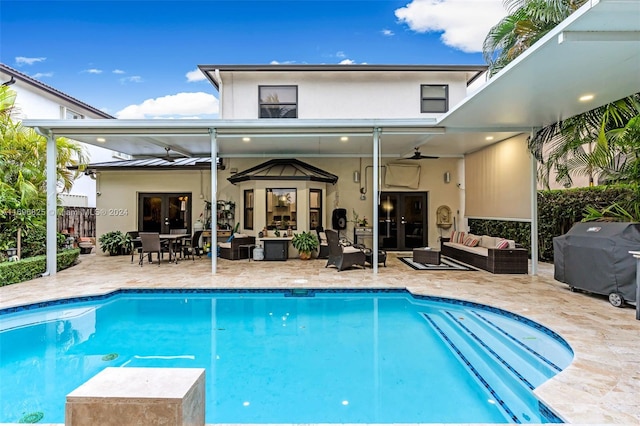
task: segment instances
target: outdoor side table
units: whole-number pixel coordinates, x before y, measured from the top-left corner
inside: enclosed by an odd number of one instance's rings
[[[256,244],[240,244],[237,249],[238,251],[238,259],[240,259],[240,253],[242,249],[247,249],[248,257],[249,261],[251,261],[252,255],[252,251],[256,246]]]
[[[436,250],[420,248],[415,248],[417,249],[413,249],[413,261],[418,263],[438,265],[440,264],[440,251]]]

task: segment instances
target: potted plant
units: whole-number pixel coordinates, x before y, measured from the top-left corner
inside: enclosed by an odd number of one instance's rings
[[[318,246],[318,241],[315,235],[310,232],[304,232],[297,234],[294,233],[292,240],[292,244],[294,248],[298,250],[300,258],[304,260],[307,260],[311,258],[311,252],[317,250]]]
[[[130,240],[129,236],[120,231],[110,231],[100,236],[99,240],[100,244],[100,247],[103,252],[108,252],[111,256],[116,255],[125,254],[125,253],[129,246]]]

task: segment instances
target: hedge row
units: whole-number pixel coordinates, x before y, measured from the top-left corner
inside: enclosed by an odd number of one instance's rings
[[[14,262],[8,262],[0,263],[0,286],[2,286],[30,280],[39,276],[46,271],[46,254],[27,258]],[[76,261],[80,253],[80,248],[65,250],[57,253],[57,271],[65,269],[73,265]]]
[[[591,206],[600,210],[617,202],[622,204],[638,202],[638,193],[635,187],[623,185],[612,187],[600,186],[562,190],[552,190],[538,191],[538,235],[539,259],[545,261],[553,261],[553,237],[565,234],[576,222],[580,222],[584,216],[586,207]],[[505,221],[476,219],[469,219],[470,232],[479,235],[489,235],[512,239],[530,249],[530,224],[526,222]]]

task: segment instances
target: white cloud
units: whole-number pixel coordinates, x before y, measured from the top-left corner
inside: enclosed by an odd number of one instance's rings
[[[184,92],[173,95],[169,95],[153,99],[148,99],[138,105],[130,105],[121,110],[116,113],[116,117],[120,119],[172,118],[179,115],[179,118],[218,114],[219,110],[219,102],[217,98],[210,94],[202,92]]]
[[[356,62],[350,59],[343,59],[343,60],[339,62],[339,64],[344,65],[350,65],[355,63]]]
[[[342,51],[338,51],[337,53],[336,51],[336,57],[341,58],[346,58],[346,54]]]
[[[187,82],[194,82],[205,81],[206,79],[205,75],[203,74],[199,68],[196,68],[195,70],[187,72],[186,74]]]
[[[118,69],[115,69],[111,72],[114,74],[126,74],[126,72],[122,70]]]
[[[122,78],[119,80],[121,84],[129,83],[140,83],[144,81],[141,76],[128,76],[130,77],[126,77]]]
[[[396,10],[395,15],[402,23],[406,23],[411,30],[422,33],[427,32],[442,32],[441,40],[444,44],[469,53],[482,51],[482,44],[491,27],[497,24],[508,13],[503,5],[503,0],[413,0],[406,6]]]
[[[83,72],[91,74],[101,74],[103,71],[99,69],[93,68],[85,70]]]
[[[35,79],[38,79],[46,77],[53,77],[53,72],[47,72],[45,73],[36,73],[33,75],[31,76]]]
[[[281,65],[294,64],[298,62],[296,61],[291,60],[289,61],[281,61],[273,60],[269,63],[272,65],[276,65],[283,64]]]
[[[381,31],[384,36],[394,36],[395,34],[392,30],[386,29],[384,29]]]
[[[32,65],[35,63],[42,62],[46,60],[46,57],[24,57],[20,56],[15,58],[15,61],[16,65],[20,66],[25,65]]]

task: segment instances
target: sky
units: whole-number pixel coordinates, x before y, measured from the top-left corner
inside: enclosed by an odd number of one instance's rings
[[[372,64],[477,65],[485,63],[481,53],[483,40],[488,32],[506,13],[501,0],[448,0],[266,1],[228,1],[210,0],[188,1],[102,1],[88,0],[64,1],[0,0],[0,62],[118,118],[129,119],[178,118],[215,118],[218,114],[218,93],[197,69],[198,65],[274,64]]]

